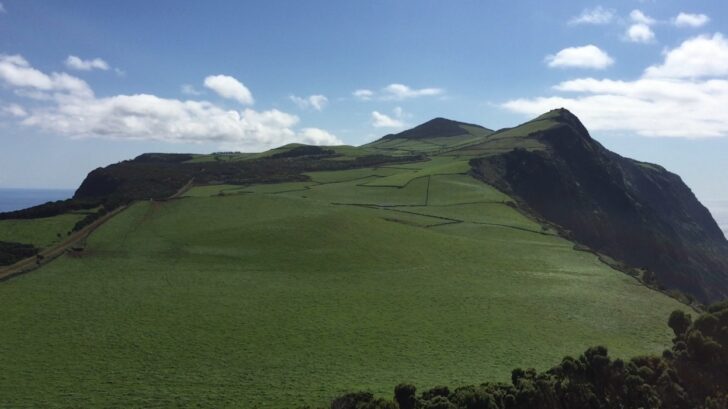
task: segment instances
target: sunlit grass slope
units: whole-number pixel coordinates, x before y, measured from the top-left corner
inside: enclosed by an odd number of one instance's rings
[[[368,390],[389,397],[392,385],[408,380],[422,387],[508,380],[511,368],[522,366],[551,367],[565,355],[575,355],[592,345],[605,344],[617,357],[659,352],[671,341],[664,317],[681,305],[599,262],[593,254],[573,250],[573,245],[510,207],[510,198],[439,160],[400,167],[311,173],[311,182],[245,186],[211,186],[195,188],[184,198],[161,203],[139,202],[95,231],[82,257],[64,257],[34,272],[0,284],[3,317],[0,321],[0,407],[295,407],[302,404],[325,405],[329,398],[348,390]],[[404,174],[391,187],[372,183]]]
[[[77,222],[84,218],[84,214],[78,213],[71,213],[50,217],[37,219],[21,220],[0,220],[0,241],[17,242],[27,244],[31,244],[39,248],[46,248],[60,241],[67,236]]]

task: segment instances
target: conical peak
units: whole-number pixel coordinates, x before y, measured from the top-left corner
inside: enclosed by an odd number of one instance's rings
[[[383,139],[405,138],[408,139],[421,139],[443,137],[457,136],[467,134],[467,130],[461,126],[471,126],[486,129],[488,129],[478,125],[456,121],[441,117],[436,117],[415,127],[396,134],[387,135]]]
[[[575,115],[567,109],[562,107],[563,108],[554,109],[541,115],[534,120],[548,120],[557,122],[572,127],[576,132],[580,136],[587,139],[591,139],[588,131],[576,115]]]

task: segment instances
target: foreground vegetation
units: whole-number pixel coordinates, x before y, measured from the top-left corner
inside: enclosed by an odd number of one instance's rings
[[[573,409],[596,408],[651,409],[720,409],[728,407],[728,301],[711,306],[693,322],[690,315],[678,309],[671,314],[668,323],[675,335],[671,349],[666,349],[661,356],[639,356],[626,361],[611,358],[605,347],[593,347],[577,358],[565,357],[560,364],[545,372],[517,369],[512,371],[510,384],[494,383],[458,387],[454,389],[443,386],[428,389],[417,395],[415,385],[403,383],[395,386],[393,400],[378,398],[368,392],[350,393],[333,400],[330,409]]]

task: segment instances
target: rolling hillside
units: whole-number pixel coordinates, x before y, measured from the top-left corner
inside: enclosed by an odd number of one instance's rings
[[[314,147],[291,145],[260,154],[167,155],[151,154],[92,172],[71,202],[52,209],[78,205],[111,207],[123,203],[129,206],[101,226],[76,250],[32,272],[0,283],[5,316],[0,322],[0,406],[89,407],[290,407],[326,404],[332,397],[354,389],[390,396],[392,386],[404,380],[426,387],[508,380],[513,367],[547,368],[567,354],[576,354],[593,345],[604,344],[618,358],[663,351],[673,337],[663,321],[672,310],[686,306],[601,261],[599,257],[574,241],[587,241],[526,194],[513,174],[511,156],[563,155],[549,135],[572,118],[559,111],[512,129],[495,132],[479,126],[438,119],[402,134],[388,136],[362,147]],[[0,227],[14,223],[18,243],[28,237],[41,244],[53,239],[32,234],[54,211],[37,209],[0,217]],[[712,239],[709,220],[690,227]],[[602,200],[588,189],[595,202],[579,202],[579,211]],[[659,176],[664,171],[644,165]],[[701,213],[691,207],[687,216]]]

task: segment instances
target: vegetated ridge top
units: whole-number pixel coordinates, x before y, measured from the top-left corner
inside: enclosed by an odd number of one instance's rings
[[[412,139],[421,139],[445,137],[458,136],[469,133],[463,126],[468,126],[475,127],[490,131],[491,130],[480,125],[456,121],[440,117],[437,117],[415,127],[396,134],[388,134],[381,139],[395,139],[399,138]]]

